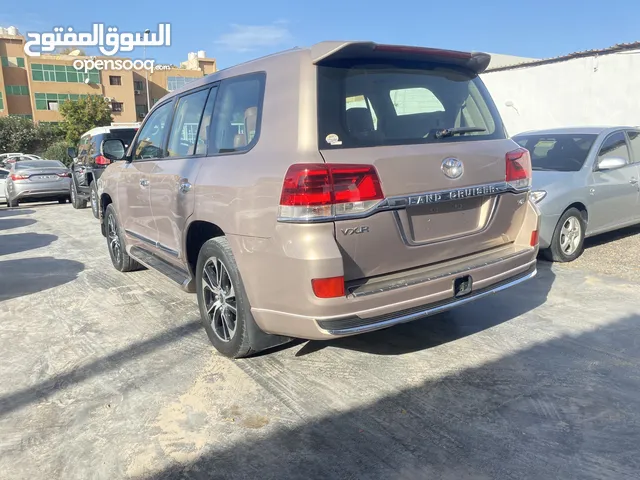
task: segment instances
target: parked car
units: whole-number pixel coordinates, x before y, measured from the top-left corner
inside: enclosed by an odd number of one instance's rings
[[[11,168],[11,165],[19,161],[28,160],[42,160],[42,158],[36,155],[28,154],[9,154],[1,160],[3,165],[7,168]]]
[[[560,262],[569,262],[579,257],[583,251],[585,238],[624,227],[640,223],[640,130],[636,127],[577,127],[528,132],[514,136],[514,140],[531,152],[533,171],[533,196],[541,212],[540,247],[548,260]]]
[[[110,139],[121,139],[128,147],[138,128],[129,126],[108,126],[94,128],[82,135],[77,149],[71,148],[68,153],[74,160],[72,168],[72,178],[70,195],[73,207],[77,209],[86,207],[89,200],[94,216],[98,219],[97,185],[97,181],[104,170],[111,161],[101,153],[100,146],[103,140]]]
[[[6,180],[6,202],[9,207],[17,207],[21,201],[36,201],[57,200],[61,203],[65,203],[69,198],[70,171],[64,164],[56,160],[23,160],[13,164]]]
[[[4,168],[0,168],[0,203],[6,203],[6,180],[9,174],[9,170]]]
[[[357,42],[327,42],[246,63],[199,79],[161,99],[149,113],[128,152],[120,139],[103,141],[103,156],[127,160],[110,165],[99,180],[100,215],[113,265],[122,272],[146,266],[154,268],[197,295],[203,325],[213,345],[227,357],[244,357],[290,338],[329,339],[375,330],[434,314],[521,283],[536,274],[538,212],[529,198],[531,175],[529,153],[508,137],[491,98],[478,75],[489,64],[489,55]]]

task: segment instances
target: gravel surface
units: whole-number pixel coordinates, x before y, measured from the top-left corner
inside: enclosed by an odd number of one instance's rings
[[[637,281],[640,270],[640,225],[588,238],[585,242],[586,247],[583,255],[573,262],[565,264],[556,264],[553,268],[571,268],[584,270],[605,275],[611,275],[629,280]]]

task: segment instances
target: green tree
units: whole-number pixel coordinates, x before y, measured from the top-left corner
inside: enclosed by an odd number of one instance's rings
[[[8,116],[6,117],[0,117],[0,153],[16,152],[27,153],[32,153],[31,150],[36,140],[37,136],[36,129],[32,121],[26,118],[18,117]]]
[[[60,104],[59,111],[63,118],[62,127],[64,131],[67,142],[72,145],[77,145],[82,134],[95,127],[110,125],[112,121],[111,112],[108,104],[102,96],[94,95],[90,95],[75,101],[66,101]]]
[[[74,162],[67,154],[68,143],[63,140],[51,144],[44,152],[44,158],[54,160],[58,160],[69,166]]]

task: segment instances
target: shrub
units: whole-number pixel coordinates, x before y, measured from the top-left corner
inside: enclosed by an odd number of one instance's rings
[[[44,158],[54,160],[58,160],[62,162],[67,166],[71,166],[73,161],[67,154],[67,150],[68,146],[69,146],[65,140],[53,143],[45,150],[44,154]]]

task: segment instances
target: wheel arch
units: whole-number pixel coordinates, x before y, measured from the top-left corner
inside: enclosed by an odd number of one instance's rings
[[[193,220],[188,226],[185,235],[185,250],[187,264],[191,274],[195,277],[196,267],[200,250],[203,244],[212,238],[225,236],[225,233],[221,227],[214,223],[201,220]]]

